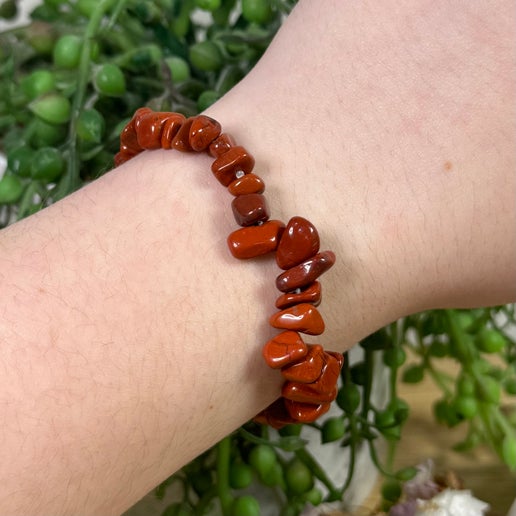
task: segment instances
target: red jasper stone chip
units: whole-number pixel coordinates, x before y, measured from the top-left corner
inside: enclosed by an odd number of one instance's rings
[[[153,111],[151,108],[147,107],[140,107],[134,112],[133,116],[133,120],[136,122],[137,122],[139,118],[149,113],[152,113]]]
[[[124,144],[121,144],[120,147],[120,152],[124,153],[129,156],[132,157],[138,154],[144,150],[145,149],[139,148],[139,150],[133,150],[135,149],[129,147]]]
[[[208,148],[211,143],[221,134],[221,126],[219,122],[205,115],[197,115],[194,119],[190,128],[189,142],[191,147],[194,151],[202,151]]]
[[[321,297],[321,285],[319,281],[315,281],[303,290],[285,293],[278,297],[274,305],[279,309],[284,309],[296,304],[305,303],[310,303],[317,307],[320,303]]]
[[[284,225],[281,221],[275,220],[270,220],[261,225],[245,227],[232,232],[228,237],[227,241],[231,253],[235,258],[242,259],[247,259],[273,252],[277,247],[281,234],[284,229]]]
[[[120,151],[135,155],[143,150],[141,146],[138,143],[136,131],[134,127],[134,119],[128,122],[122,131],[120,137]]]
[[[263,181],[259,176],[252,173],[249,173],[240,178],[239,178],[234,181],[228,186],[228,190],[232,195],[236,196],[255,193],[259,194],[263,193],[265,189],[265,185]]]
[[[286,399],[298,402],[315,404],[320,403],[330,403],[336,398],[338,391],[336,387],[328,392],[320,392],[314,389],[311,384],[303,383],[286,382],[283,386],[282,391],[282,396]]]
[[[233,201],[231,205],[236,222],[241,226],[250,226],[268,220],[269,216],[269,212],[266,200],[264,196],[260,194],[247,194],[236,197]]]
[[[285,399],[285,406],[290,416],[298,422],[307,423],[313,422],[328,411],[332,403],[313,404],[296,402],[291,400]]]
[[[208,149],[209,153],[212,157],[217,158],[226,152],[232,147],[236,145],[234,140],[230,135],[226,133],[222,133],[210,144]]]
[[[224,153],[217,157],[210,167],[215,176],[224,186],[228,186],[237,178],[236,173],[241,170],[244,174],[250,173],[254,166],[255,161],[252,155],[246,151],[242,146],[236,146],[230,148]]]
[[[313,305],[307,303],[303,303],[278,312],[272,316],[269,321],[271,326],[281,329],[293,330],[312,335],[318,335],[323,333],[325,325],[322,317],[319,312]]]
[[[186,119],[184,116],[178,113],[172,113],[172,116],[166,120],[162,130],[161,141],[161,147],[166,150],[170,149],[174,138],[185,121]]]
[[[332,266],[335,262],[335,254],[331,251],[325,251],[316,255],[312,258],[288,270],[277,277],[276,282],[276,287],[283,292],[288,292],[296,289],[305,287],[311,283]]]
[[[285,270],[289,269],[312,257],[318,253],[320,244],[319,235],[314,225],[304,218],[297,216],[290,219],[283,234],[276,253],[276,260],[279,267]]]
[[[137,141],[141,148],[149,150],[157,149],[161,147],[161,139],[164,126],[168,118],[174,116],[174,113],[148,111],[136,116],[134,120],[134,125],[137,136]]]
[[[331,356],[337,360],[338,365],[339,369],[339,374],[344,364],[345,358],[343,354],[341,353],[329,351],[325,351],[325,353]]]
[[[117,153],[114,157],[114,163],[116,167],[124,163],[129,160],[136,155],[125,152],[121,152],[123,151]]]
[[[266,343],[262,351],[263,356],[267,365],[273,369],[278,369],[284,367],[301,359],[307,355],[308,351],[307,346],[302,339],[299,334],[293,331],[284,331]]]
[[[296,420],[291,417],[285,406],[285,401],[283,398],[279,398],[264,410],[254,417],[254,421],[261,424],[267,424],[278,430],[288,424],[296,423]]]
[[[312,387],[320,392],[331,392],[336,387],[342,365],[342,361],[340,359],[336,358],[334,353],[325,352],[326,365],[317,381],[311,384]]]
[[[171,142],[170,148],[183,152],[188,152],[193,150],[190,144],[190,130],[192,125],[194,121],[194,116],[185,120],[173,138]]]
[[[289,381],[285,383],[282,389],[282,396],[288,399],[305,403],[329,402],[334,400],[337,394],[337,383],[341,368],[341,363],[332,355],[328,353],[324,353],[324,359],[325,363],[320,376],[315,382],[309,383],[301,383]]]
[[[136,132],[138,132],[139,126],[142,119],[150,114],[154,114],[153,110],[147,107],[143,107],[136,110],[133,116],[132,121],[133,124]]]
[[[282,368],[281,373],[286,380],[294,382],[307,383],[315,382],[319,378],[326,363],[323,349],[321,345],[315,344],[317,345],[308,345],[308,352],[306,356],[298,362]]]

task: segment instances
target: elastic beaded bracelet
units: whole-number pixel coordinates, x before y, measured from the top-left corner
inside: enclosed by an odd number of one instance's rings
[[[278,428],[288,424],[313,421],[329,410],[331,402],[337,397],[337,383],[343,363],[343,354],[324,351],[321,345],[305,343],[299,334],[320,335],[324,330],[324,322],[317,308],[321,299],[321,286],[317,278],[334,264],[336,255],[331,251],[319,252],[320,242],[317,230],[308,220],[298,216],[292,217],[286,225],[280,221],[269,219],[269,210],[264,195],[265,185],[262,179],[253,173],[254,159],[243,147],[236,145],[232,137],[222,132],[220,124],[210,117],[203,115],[187,118],[178,113],[156,112],[147,107],[138,109],[120,135],[120,150],[114,158],[116,167],[143,151],[161,148],[183,151],[207,152],[215,159],[211,167],[214,176],[233,195],[232,208],[236,222],[242,227],[230,234],[227,240],[230,252],[238,259],[248,259],[274,252],[277,264],[284,271],[276,279],[276,287],[281,292],[274,305],[280,310],[272,315],[269,322],[272,327],[284,330],[265,344],[263,354],[266,363],[273,369],[279,369],[285,380],[280,398],[256,416],[255,421]]]

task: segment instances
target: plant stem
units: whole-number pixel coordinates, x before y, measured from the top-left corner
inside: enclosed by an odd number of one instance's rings
[[[418,355],[421,357],[423,367],[427,370],[434,381],[441,389],[447,397],[452,397],[452,392],[449,388],[445,383],[445,380],[453,381],[452,378],[437,370],[435,368],[428,353],[427,354],[427,349],[420,336],[420,324],[418,324],[418,330],[416,338],[417,342],[416,341]]]
[[[364,358],[365,370],[367,374],[363,390],[361,415],[366,421],[370,408],[370,398],[372,390],[374,368],[373,355],[373,351],[366,349],[364,352]]]
[[[491,408],[491,415],[495,423],[497,423],[501,430],[507,435],[513,435],[515,432],[515,430],[500,411],[498,406]]]
[[[497,446],[501,442],[500,435],[498,435],[494,426],[494,422],[492,418],[492,410],[490,406],[486,403],[478,403],[479,410],[479,414],[485,433],[486,439],[492,447],[496,450],[498,450]]]
[[[430,360],[425,359],[424,364],[429,373],[434,381],[441,389],[447,397],[451,397],[453,394],[452,392],[444,382],[445,376],[440,372],[436,370]]]
[[[233,499],[232,498],[229,485],[229,468],[231,445],[231,436],[227,436],[218,443],[217,448],[217,492],[221,505],[223,516],[229,516]]]
[[[397,397],[397,375],[398,367],[397,363],[391,364],[389,377],[390,381],[390,387],[391,401]],[[390,325],[391,331],[391,340],[395,349],[400,347],[399,341],[398,328],[397,322],[395,322]]]
[[[351,435],[349,463],[348,470],[345,482],[340,491],[340,497],[342,498],[344,494],[349,487],[352,480],[355,467],[355,463],[356,449],[358,441],[357,431],[356,424],[356,418],[354,414],[349,415],[349,426]]]
[[[118,0],[113,10],[108,22],[106,26],[106,31],[108,31],[112,29],[122,10],[127,0]]]
[[[79,115],[83,106],[86,91],[89,80],[91,60],[91,48],[92,40],[98,31],[105,12],[109,8],[110,0],[101,0],[96,6],[86,27],[82,43],[82,48],[78,71],[77,87],[72,102],[71,116],[67,143],[68,155],[68,168],[66,173],[60,183],[56,196],[57,199],[61,198],[75,190],[80,186],[80,161],[77,149],[77,124]],[[126,0],[120,0],[121,3]]]
[[[328,501],[336,501],[341,499],[341,491],[335,487],[333,483],[329,478],[324,470],[320,465],[306,449],[303,448],[295,451],[296,457],[308,467],[314,476],[326,486],[329,492],[328,497]]]
[[[18,220],[23,219],[29,212],[33,204],[33,199],[35,194],[38,193],[38,181],[32,181],[27,187],[20,201],[18,210],[17,215]]]
[[[399,366],[397,361],[390,366],[390,386],[391,402],[397,398],[398,374]],[[392,341],[395,349],[400,349],[401,347],[400,337],[403,333],[404,325],[404,321],[402,320],[391,324]],[[397,441],[388,441],[388,450],[386,463],[388,468],[391,470],[393,465],[397,447]]]
[[[384,476],[389,477],[393,477],[393,474],[385,469],[381,463],[379,461],[377,454],[376,449],[372,440],[367,440],[368,444],[371,458],[376,467]]]
[[[388,447],[386,463],[388,469],[391,470],[393,469],[393,466],[397,448],[397,445],[398,441],[394,441],[390,440],[392,441],[388,441]]]

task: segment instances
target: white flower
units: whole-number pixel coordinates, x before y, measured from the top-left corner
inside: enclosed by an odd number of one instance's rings
[[[469,490],[458,490],[446,489],[430,500],[417,500],[417,507],[415,516],[483,516],[489,505],[486,503],[473,497]]]

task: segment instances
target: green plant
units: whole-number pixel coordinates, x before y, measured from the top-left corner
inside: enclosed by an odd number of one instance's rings
[[[103,0],[98,2],[90,0],[45,0],[32,12],[30,25],[9,30],[0,35],[0,150],[9,157],[7,174],[18,178],[5,180],[4,191],[10,185],[12,191],[0,208],[0,227],[30,214],[67,195],[87,182],[112,168],[112,158],[117,151],[120,130],[137,107],[147,105],[156,110],[173,110],[189,116],[209,106],[224,94],[250,70],[262,54],[294,2],[290,0],[261,0],[250,4],[249,10],[256,17],[260,10],[269,14],[260,24],[233,15],[236,0],[199,1],[195,0]],[[43,147],[55,148],[64,161],[61,173],[30,175],[31,164],[37,159],[36,151]],[[212,18],[212,24],[207,27],[192,17],[194,10],[201,8]],[[5,17],[11,17],[15,4],[11,2],[5,8]],[[17,201],[20,184],[22,188],[21,200]]]
[[[188,116],[208,107],[240,80],[258,60],[295,1],[289,0],[237,0],[195,0],[46,0],[33,11],[31,24],[0,34],[0,149],[7,157],[7,169],[0,183],[0,228],[43,208],[112,168],[112,156],[117,152],[119,132],[137,107],[147,105],[154,109],[178,111]],[[336,402],[342,413],[310,426],[320,431],[322,442],[337,443],[348,451],[351,463],[345,483],[336,486],[306,447],[306,427],[297,424],[283,428],[278,434],[250,422],[157,487],[156,494],[161,499],[171,484],[181,485],[182,499],[164,509],[163,515],[207,514],[213,505],[219,505],[225,515],[258,514],[257,501],[243,491],[252,481],[277,494],[283,516],[298,514],[304,504],[341,499],[350,485],[359,448],[366,445],[376,466],[386,479],[383,496],[392,504],[399,495],[399,484],[415,475],[414,467],[392,470],[392,459],[410,409],[397,393],[398,382],[416,383],[430,376],[443,393],[435,405],[436,420],[447,426],[464,426],[465,439],[455,447],[464,451],[487,442],[510,469],[516,468],[516,417],[502,406],[501,395],[516,397],[516,345],[506,329],[515,324],[514,306],[468,311],[433,311],[403,318],[360,342],[364,358],[352,365],[347,359],[342,371],[342,385]],[[373,384],[380,366],[389,372],[389,403],[376,407],[372,398]],[[461,363],[458,375],[453,378],[441,371],[440,362],[447,357]],[[197,24],[191,11],[202,7],[213,22],[208,26]],[[389,452],[382,462],[376,446],[382,440],[389,442]],[[5,14],[12,16],[13,2],[3,2]]]

